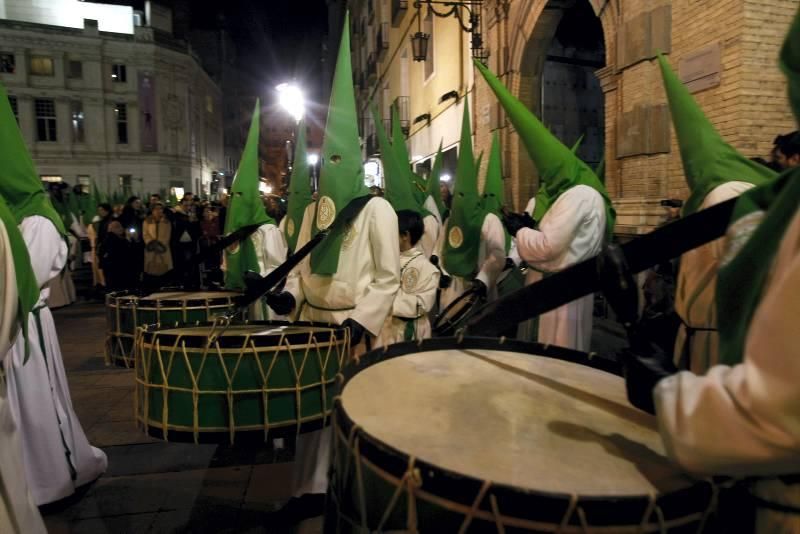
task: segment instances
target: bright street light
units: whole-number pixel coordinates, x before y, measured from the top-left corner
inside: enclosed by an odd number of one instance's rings
[[[440,181],[443,182],[448,182],[451,180],[451,176],[450,175],[445,173],[440,176]]]
[[[300,88],[292,84],[287,83],[283,83],[276,86],[279,99],[279,104],[298,122],[302,119],[305,111],[304,97]]]
[[[307,159],[307,163],[312,166],[316,165],[318,163],[319,159],[318,155],[311,153],[313,154],[308,154]]]

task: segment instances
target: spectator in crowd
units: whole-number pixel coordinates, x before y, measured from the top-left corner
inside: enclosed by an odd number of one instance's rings
[[[136,248],[132,242],[127,238],[125,230],[119,221],[111,221],[104,239],[101,243],[98,256],[105,277],[106,287],[108,291],[117,291],[132,288],[138,286],[139,271],[133,267],[139,263],[135,260]]]
[[[174,210],[172,220],[172,243],[173,261],[177,279],[186,287],[192,289],[199,287],[199,275],[198,266],[192,261],[197,252],[200,233],[200,226],[191,193],[186,193]]]
[[[221,233],[221,228],[217,209],[210,205],[206,205],[202,211],[202,218],[200,223],[201,235],[199,244],[201,253],[203,253],[216,244],[219,240]],[[207,282],[222,284],[223,280],[221,265],[222,251],[218,251],[205,259],[203,265],[204,270],[207,274]]]
[[[163,202],[162,201],[160,194],[155,193],[150,195],[149,199],[148,208],[151,211],[155,204]]]
[[[772,159],[778,166],[780,171],[800,166],[800,132],[796,131],[783,135],[778,135],[774,141],[774,147],[772,151]]]
[[[114,204],[112,210],[112,217],[115,219],[119,219],[121,216],[123,212],[125,205],[123,204]]]
[[[168,282],[173,266],[170,244],[172,232],[172,226],[169,220],[165,217],[163,204],[157,202],[152,209],[150,216],[145,219],[143,227],[144,247],[144,274],[143,285],[147,288],[153,290],[160,288]]]
[[[440,191],[441,199],[447,210],[450,210],[452,206],[452,194],[447,184],[442,182],[440,185]]]

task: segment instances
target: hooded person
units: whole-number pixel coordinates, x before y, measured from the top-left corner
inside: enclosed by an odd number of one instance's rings
[[[398,219],[387,199],[371,195],[365,184],[357,126],[357,117],[352,76],[349,35],[349,16],[347,14],[338,55],[321,153],[322,162],[319,196],[313,216],[304,218],[296,246],[300,248],[319,232],[330,232],[288,276],[284,292],[268,295],[268,303],[278,313],[285,314],[294,309],[301,320],[341,325],[350,329],[352,353],[357,354],[377,345],[377,339],[399,287]],[[319,431],[302,434],[298,439],[292,500],[271,520],[294,522],[302,518],[321,514],[328,482],[327,475],[331,431],[328,427]]]
[[[307,153],[306,130],[305,122],[301,120],[298,124],[298,129],[296,149],[289,188],[288,205],[286,215],[281,221],[279,226],[284,236],[289,252],[295,252],[297,240],[306,210],[313,203],[310,181]]]
[[[248,226],[259,225],[254,233],[225,250],[225,287],[230,290],[241,291],[246,289],[245,281],[247,272],[254,272],[264,277],[286,260],[287,248],[285,240],[274,219],[267,214],[259,191],[258,156],[260,117],[260,102],[257,98],[246,143],[231,189],[231,196],[226,218],[224,232],[229,234]],[[250,318],[256,320],[276,319],[280,317],[271,312],[261,299],[250,307]]]
[[[706,117],[688,90],[673,72],[663,54],[658,59],[681,155],[685,177],[691,193],[684,205],[683,214],[688,215],[738,196],[748,189],[774,179],[777,175],[774,171],[743,156],[725,141]],[[724,247],[724,239],[719,239],[688,252],[681,257],[676,289],[675,308],[681,322],[675,343],[674,360],[679,367],[702,373],[719,361],[717,322],[715,299],[716,274]]]
[[[504,108],[539,172],[540,188],[533,203],[528,206],[532,214],[523,216],[511,214],[503,219],[510,234],[515,237],[518,254],[528,265],[530,269],[541,272],[542,276],[562,270],[598,254],[611,238],[615,221],[615,214],[604,186],[590,168],[549,132],[539,119],[508,91],[495,75],[479,62],[474,62]],[[584,351],[588,351],[591,338],[593,295],[588,295],[540,316],[537,336],[540,343],[557,345]]]
[[[8,392],[8,401],[21,435],[24,468],[32,497],[37,505],[43,505],[66,497],[74,493],[76,488],[95,480],[106,470],[106,454],[90,445],[73,408],[56,331],[52,315],[46,303],[49,293],[46,283],[62,271],[67,261],[66,231],[61,218],[55,210],[43,188],[12,113],[5,89],[0,86],[0,194],[6,201],[27,248],[39,297],[26,317],[28,337],[19,335],[4,361]]]
[[[23,326],[27,326],[27,317],[39,298],[39,291],[31,265],[26,245],[18,228],[15,218],[2,196],[0,196],[0,305],[2,309],[0,316],[0,365],[3,365],[11,347]],[[24,468],[20,436],[7,395],[5,380],[0,379],[0,531],[12,534],[45,533],[45,528],[38,510],[29,490]],[[27,337],[27,332],[22,332],[23,336]]]
[[[442,238],[441,253],[443,273],[452,277],[451,284],[442,290],[440,297],[440,308],[445,308],[468,290],[473,289],[485,298],[494,298],[496,294],[496,282],[505,265],[506,251],[505,234],[501,221],[494,213],[484,213],[483,200],[478,191],[478,171],[481,161],[476,162],[473,157],[469,106],[465,99],[460,145],[451,212]]]
[[[797,319],[800,315],[800,194],[800,170],[791,168],[775,179],[742,193],[737,199],[725,238],[723,256],[719,263],[715,293],[719,334],[719,363],[702,374],[677,370],[668,354],[658,355],[633,347],[625,357],[628,398],[635,406],[655,414],[668,457],[687,471],[699,476],[718,475],[741,479],[741,499],[719,516],[728,520],[719,530],[760,534],[800,532],[800,387],[800,345],[797,341]],[[788,78],[789,100],[796,119],[800,124],[800,13],[799,9],[781,51],[781,65]]]
[[[446,221],[449,216],[449,211],[442,200],[441,195],[441,174],[443,163],[442,145],[440,141],[440,145],[436,155],[430,175],[426,183],[426,191],[423,205],[437,220],[440,225],[440,235],[442,229],[445,225]]]

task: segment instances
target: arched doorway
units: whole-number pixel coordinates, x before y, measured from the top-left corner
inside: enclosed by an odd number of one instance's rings
[[[571,146],[583,135],[583,139],[577,155],[593,168],[599,163],[604,153],[605,137],[604,95],[595,71],[606,65],[606,53],[602,25],[589,0],[549,0],[538,19],[525,48],[521,63],[519,97],[564,144]],[[532,196],[538,187],[538,175],[523,146],[519,145],[519,157],[520,195]]]

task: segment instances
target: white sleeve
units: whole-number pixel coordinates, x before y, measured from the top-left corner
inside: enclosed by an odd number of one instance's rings
[[[505,233],[502,223],[496,215],[490,213],[485,217],[481,230],[481,246],[485,247],[485,255],[483,263],[480,267],[480,271],[476,278],[480,280],[488,287],[493,287],[504,268],[506,255],[505,250]]]
[[[423,218],[424,228],[424,232],[420,241],[420,246],[426,257],[426,258],[430,258],[435,252],[440,230],[438,220],[432,215]]]
[[[769,284],[750,324],[743,363],[732,367],[720,365],[712,367],[704,377],[684,371],[661,381],[654,392],[659,428],[669,456],[686,469],[693,472],[737,476],[766,476],[800,472],[800,344],[797,339],[797,323],[800,316],[800,242],[800,215],[796,215],[793,233],[786,232]]]
[[[35,277],[40,288],[62,271],[68,259],[68,250],[66,242],[58,232],[55,226],[49,219],[38,215],[24,218],[20,225],[20,230],[29,252]]]
[[[592,198],[578,187],[566,192],[552,205],[539,225],[539,230],[523,228],[516,233],[516,242],[519,254],[523,260],[533,265],[554,260],[563,255],[569,248],[571,243],[578,233],[587,212],[592,209]]]
[[[287,251],[287,247],[282,234],[275,224],[265,224],[258,228],[257,232],[258,248],[260,248],[258,253],[261,275],[265,276],[270,273],[281,264],[286,261]]]
[[[0,223],[0,306],[2,311],[0,315],[0,365],[14,342],[19,326],[17,314],[18,310],[18,294],[14,260],[7,232],[1,220]]]
[[[387,201],[379,198],[371,200],[365,208],[370,210],[368,223],[369,239],[373,261],[373,276],[351,317],[376,337],[380,332],[384,322],[391,310],[394,297],[399,288],[399,271],[398,222],[396,214]]]

